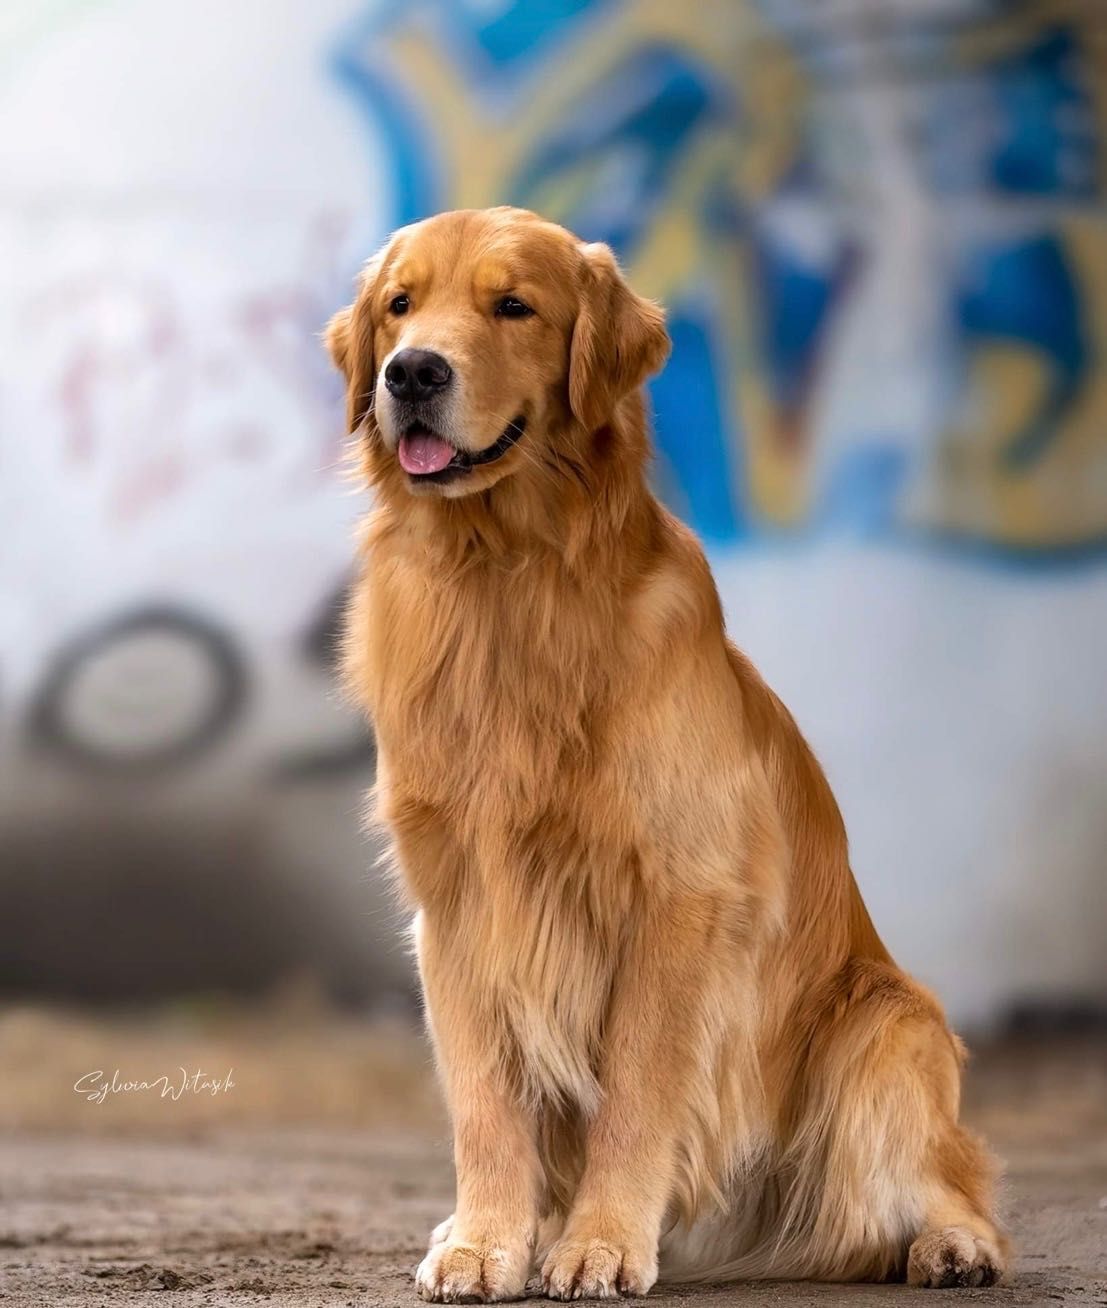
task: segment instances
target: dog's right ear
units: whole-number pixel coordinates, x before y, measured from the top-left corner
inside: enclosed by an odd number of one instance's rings
[[[324,331],[324,343],[335,366],[348,377],[348,370],[353,318],[353,304],[337,311],[329,321]]]
[[[353,303],[334,314],[324,331],[324,342],[336,367],[344,374],[347,386],[347,430],[355,433],[372,409],[376,379],[376,367],[374,355],[374,336],[375,332],[374,303],[379,275],[384,259],[384,250],[366,263],[358,280],[358,293]]]

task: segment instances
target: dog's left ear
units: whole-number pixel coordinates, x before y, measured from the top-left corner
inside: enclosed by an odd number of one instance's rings
[[[383,257],[383,251],[365,265],[358,282],[358,294],[353,304],[336,312],[324,330],[324,341],[335,365],[345,376],[347,387],[347,429],[351,433],[356,431],[372,408],[376,377],[374,350],[374,298]]]
[[[582,246],[582,254],[586,265],[579,312],[572,334],[569,380],[570,407],[577,419],[592,432],[611,417],[618,402],[661,368],[671,349],[662,307],[634,293],[625,281],[610,247],[601,243]]]

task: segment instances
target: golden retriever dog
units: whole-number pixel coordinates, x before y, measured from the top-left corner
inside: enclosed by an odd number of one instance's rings
[[[843,821],[821,769],[787,711],[725,634],[720,602],[700,544],[651,494],[644,380],[663,365],[669,347],[662,310],[628,288],[611,253],[525,211],[502,208],[442,214],[399,231],[362,271],[354,303],[330,321],[326,342],[348,385],[348,424],[374,495],[346,634],[348,683],[371,715],[380,748],[375,804],[415,914],[413,933],[428,1016],[452,1117],[457,1180],[456,1211],[436,1230],[415,1278],[419,1295],[437,1303],[518,1299],[533,1275],[555,1300],[645,1294],[659,1276],[678,1282],[740,1278],[887,1279],[928,1286],[987,1285],[1002,1275],[1007,1244],[993,1217],[992,1163],[957,1120],[962,1049],[934,997],[897,968],[876,933],[851,874]]]

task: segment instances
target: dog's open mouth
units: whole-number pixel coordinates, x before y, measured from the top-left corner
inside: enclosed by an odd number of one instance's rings
[[[468,452],[460,449],[419,421],[412,423],[401,437],[397,452],[400,465],[407,474],[422,481],[444,481],[469,472],[475,467],[489,464],[501,458],[523,435],[526,425],[526,417],[521,415],[510,422],[493,445],[479,452]]]

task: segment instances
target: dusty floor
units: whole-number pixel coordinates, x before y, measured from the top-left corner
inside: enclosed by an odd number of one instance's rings
[[[142,1023],[119,1024],[27,1012],[0,1016],[0,1304],[7,1305],[121,1305],[171,1290],[176,1305],[414,1305],[410,1274],[430,1227],[451,1209],[449,1152],[427,1061],[418,1041],[401,1025],[373,1028],[305,1012],[290,1017],[284,1004],[280,1016],[174,1011]],[[1107,1304],[1107,1050],[1101,1040],[1006,1045],[979,1054],[968,1086],[968,1113],[1008,1162],[1008,1210],[1019,1256],[1012,1284],[987,1290],[913,1291],[901,1286],[845,1287],[769,1284],[653,1292],[651,1304],[841,1304],[884,1303]],[[230,1090],[161,1098],[156,1090],[109,1094],[100,1104],[73,1091],[77,1078],[96,1069],[130,1078],[177,1077],[179,1064],[219,1077],[233,1068]]]

